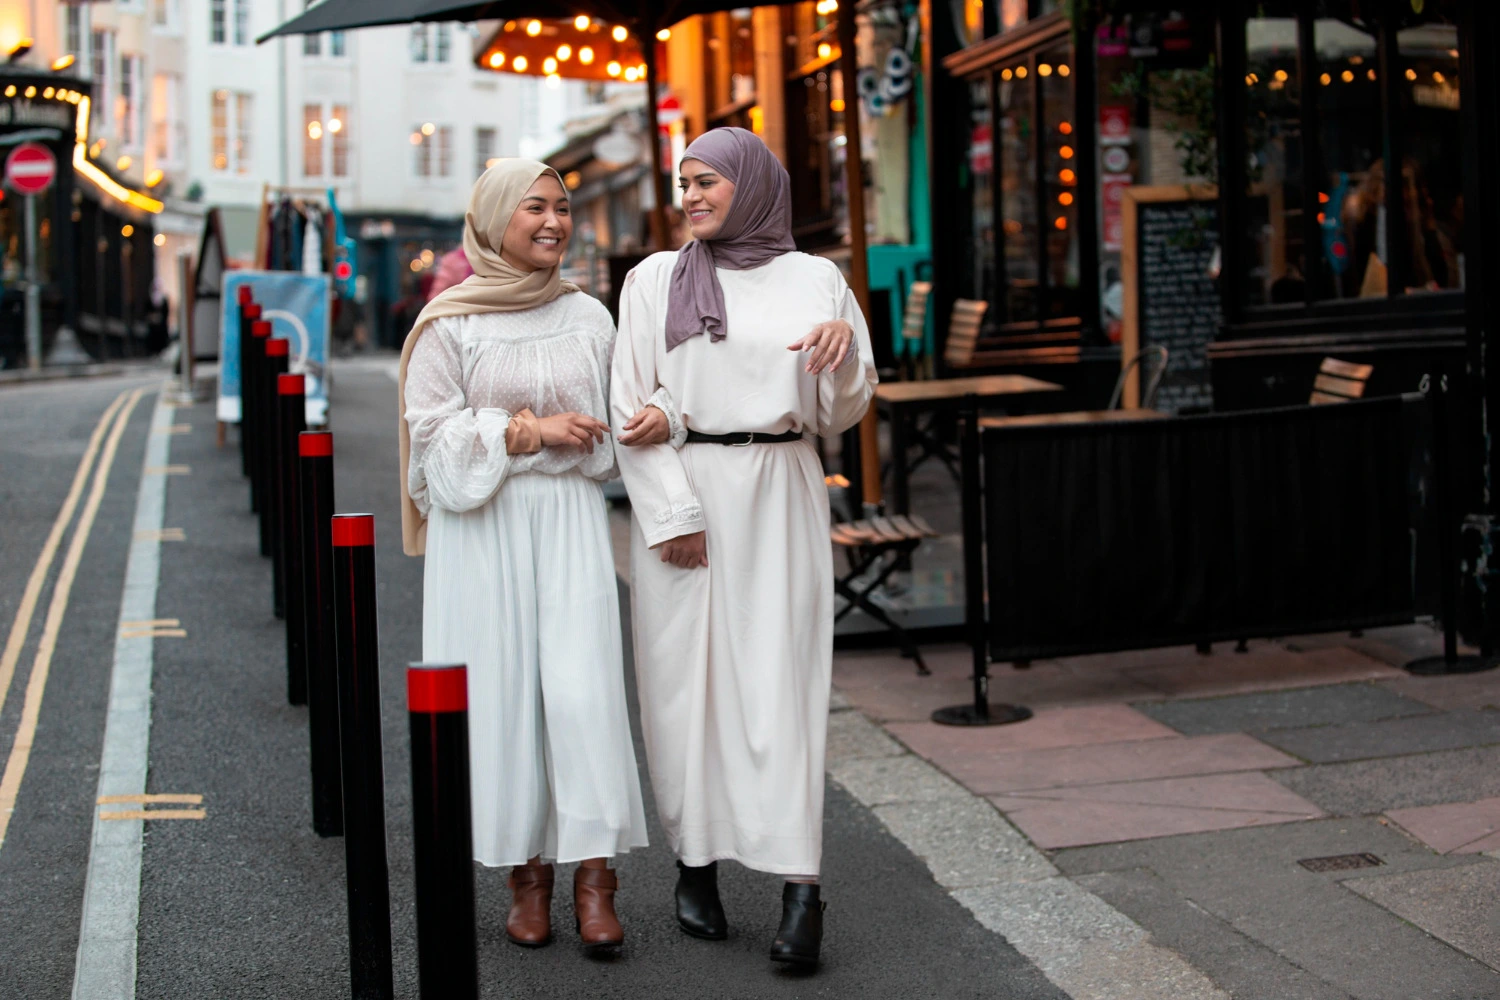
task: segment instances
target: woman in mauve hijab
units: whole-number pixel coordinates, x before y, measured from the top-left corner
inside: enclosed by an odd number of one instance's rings
[[[601,481],[614,477],[615,461],[607,424],[607,379],[614,333],[606,308],[558,276],[572,228],[567,192],[555,171],[533,160],[501,160],[477,181],[466,217],[463,250],[475,273],[428,302],[404,344],[398,384],[404,551],[424,555],[423,659],[467,663],[474,854],[486,866],[512,866],[513,903],[505,929],[512,942],[533,948],[550,942],[554,867],[542,859],[581,863],[574,875],[575,911],[582,943],[591,951],[612,951],[624,940],[612,901],[618,884],[608,858],[646,844],[645,820],[627,711],[615,573]]]
[[[717,891],[717,861],[726,860],[785,877],[782,920],[770,958],[807,967],[818,963],[824,906],[820,893],[825,743],[831,672],[834,600],[827,491],[813,435],[835,435],[859,422],[873,395],[876,374],[865,320],[835,263],[794,251],[790,230],[789,175],[758,137],[744,129],[711,130],[689,145],[680,166],[683,205],[694,239],[677,252],[657,253],[638,265],[623,285],[610,408],[622,446],[616,453],[633,507],[631,574],[636,669],[646,747],[659,811],[678,862],[677,917],[684,932],[711,940],[727,936],[727,921]]]

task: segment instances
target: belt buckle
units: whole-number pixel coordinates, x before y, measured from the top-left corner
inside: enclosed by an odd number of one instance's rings
[[[736,443],[729,445],[732,447],[747,447],[754,443],[755,432],[747,432],[747,440],[743,443]]]

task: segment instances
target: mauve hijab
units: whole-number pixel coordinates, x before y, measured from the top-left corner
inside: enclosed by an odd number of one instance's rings
[[[790,180],[786,170],[756,134],[740,128],[726,127],[707,131],[686,148],[683,159],[698,159],[736,186],[727,217],[712,240],[693,240],[681,248],[670,281],[665,330],[667,351],[706,331],[713,342],[723,340],[728,333],[723,292],[714,268],[741,270],[755,268],[795,248],[791,234]]]

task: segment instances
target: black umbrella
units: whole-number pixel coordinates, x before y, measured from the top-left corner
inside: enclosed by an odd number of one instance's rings
[[[652,223],[658,245],[666,246],[665,206],[671,203],[668,178],[661,163],[657,106],[658,71],[654,40],[657,31],[689,16],[745,7],[745,0],[489,0],[323,0],[257,40],[262,43],[274,37],[433,21],[474,21],[490,19],[568,19],[582,15],[631,26],[641,40],[648,90],[646,113],[656,205]],[[863,193],[864,185],[860,146],[853,0],[844,0],[837,25],[845,99],[849,110],[845,117],[845,177],[851,237],[851,284],[865,315],[870,316]],[[872,409],[862,430],[863,446],[864,499],[869,503],[880,500],[880,488]]]

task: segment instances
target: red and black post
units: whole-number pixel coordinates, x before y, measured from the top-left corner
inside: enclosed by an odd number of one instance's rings
[[[393,986],[388,873],[385,833],[374,551],[374,516],[369,514],[335,515],[331,520],[340,728],[352,995],[356,1000],[392,1000]]]
[[[411,748],[418,949],[420,995],[426,1000],[478,1000],[477,956],[470,791],[466,669],[463,664],[411,663],[407,672]]]
[[[260,307],[256,306],[254,317],[247,308],[253,304],[253,289],[247,284],[241,284],[237,290],[239,359],[239,393],[240,405],[239,440],[242,462],[242,475],[248,476],[250,472],[250,455],[248,446],[247,397],[248,374],[251,361],[251,332],[250,325],[254,318],[258,318]]]
[[[308,700],[305,652],[305,608],[303,586],[299,475],[299,435],[306,430],[305,407],[305,380],[302,374],[283,374],[278,377],[277,489],[280,555],[283,573],[287,663],[288,697],[290,705],[304,705]]]
[[[266,406],[264,401],[267,364],[265,345],[271,336],[271,322],[257,318],[251,321],[250,361],[247,371],[244,400],[248,420],[246,427],[250,466],[251,510],[259,515],[259,539],[261,556],[267,557],[271,554],[270,537],[266,530],[263,499],[263,453],[266,436],[264,431]],[[259,317],[260,306],[252,304],[245,309]]]
[[[278,620],[285,617],[284,594],[284,570],[280,543],[280,522],[278,473],[279,409],[278,384],[279,376],[287,373],[289,361],[289,340],[272,337],[265,341],[264,375],[259,403],[263,416],[260,452],[261,466],[261,519],[264,537],[268,539],[273,572],[273,613]]]
[[[313,825],[315,832],[324,837],[343,834],[339,735],[338,678],[335,660],[334,627],[333,559],[331,525],[334,503],[333,435],[326,431],[304,431],[298,436],[299,470],[301,566],[309,727]]]

